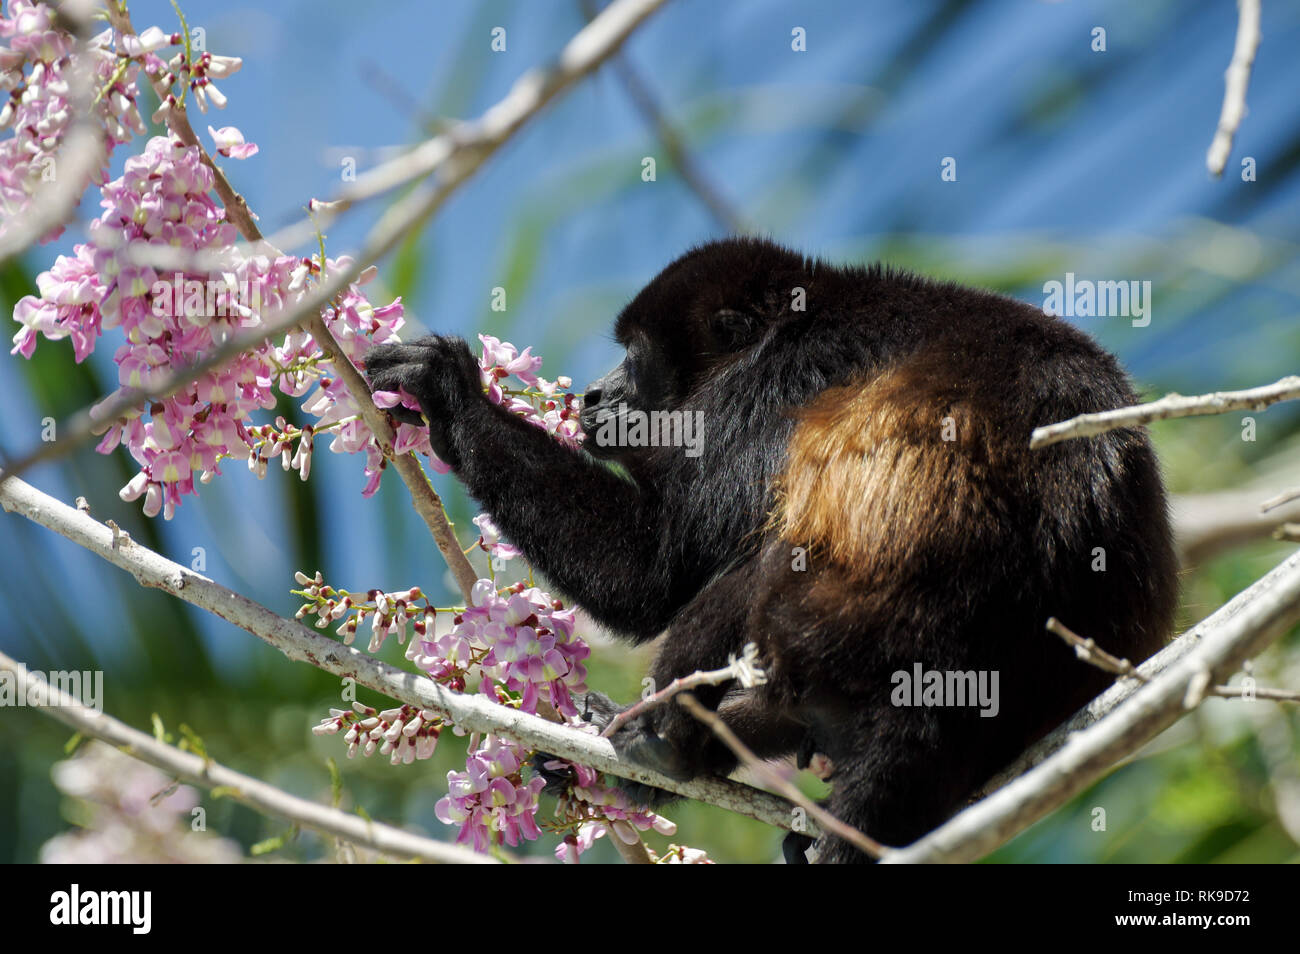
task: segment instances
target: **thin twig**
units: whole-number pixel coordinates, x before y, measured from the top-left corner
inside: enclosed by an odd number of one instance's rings
[[[65,724],[84,735],[100,739],[132,757],[156,767],[177,778],[208,789],[222,788],[223,793],[263,814],[273,815],[300,825],[399,858],[413,858],[435,863],[471,864],[494,863],[496,859],[460,846],[431,839],[295,796],[261,780],[233,770],[193,752],[183,752],[84,704],[0,651],[0,670],[15,674],[20,692],[46,701],[32,708]]]
[[[1270,511],[1300,498],[1300,487],[1295,487],[1282,492],[1268,499],[1261,503],[1259,508],[1261,513],[1266,513]]]
[[[731,781],[707,777],[683,784],[619,757],[609,741],[491,701],[480,695],[454,692],[421,674],[404,671],[292,620],[285,619],[248,598],[154,552],[79,511],[16,479],[0,484],[0,507],[57,533],[131,574],[143,586],[160,589],[226,620],[276,648],[293,661],[304,662],[399,701],[436,711],[468,732],[488,732],[505,736],[531,748],[720,807],[782,828],[791,826],[789,803],[769,793]]]
[[[1185,396],[1173,393],[1153,402],[1101,412],[1082,414],[1068,420],[1036,428],[1031,435],[1030,448],[1037,449],[1069,439],[1093,436],[1120,428],[1138,426],[1157,420],[1224,413],[1242,410],[1260,411],[1276,403],[1300,398],[1300,376],[1290,375],[1271,384],[1240,391],[1217,392],[1195,396]]]
[[[1272,535],[1274,539],[1290,542],[1300,542],[1300,523],[1294,522],[1287,522],[1276,528]]]
[[[727,666],[711,671],[698,671],[687,676],[674,679],[668,686],[643,699],[617,715],[600,734],[604,737],[611,737],[626,724],[649,710],[662,704],[680,692],[702,685],[716,685],[738,679],[747,688],[762,684],[766,678],[762,670],[757,667],[757,646],[750,642],[744,648],[740,657],[732,655]]]
[[[1207,153],[1206,161],[1209,172],[1217,177],[1222,174],[1232,149],[1235,135],[1247,111],[1245,101],[1253,64],[1260,41],[1261,3],[1257,0],[1238,0],[1238,26],[1232,58],[1225,74],[1225,94],[1216,131]]]
[[[769,764],[755,755],[726,724],[723,719],[699,703],[690,692],[683,692],[677,698],[677,703],[710,728],[713,732],[737,757],[740,761],[766,784],[806,811],[823,830],[849,842],[872,858],[878,858],[889,849],[834,816],[802,792]]]
[[[673,124],[667,119],[652,90],[626,54],[620,53],[613,57],[611,64],[627,94],[646,122],[651,126],[686,185],[709,211],[718,224],[731,234],[744,234],[750,230],[743,218],[722,195],[687,148],[683,138]],[[589,21],[598,14],[594,0],[581,0],[582,13]]]
[[[1152,678],[1138,669],[1128,659],[1114,656],[1096,644],[1093,639],[1081,637],[1053,617],[1047,621],[1046,629],[1064,640],[1075,649],[1077,656],[1083,661],[1112,674],[1146,683]],[[1260,699],[1285,702],[1300,702],[1300,692],[1288,690],[1256,687],[1248,689],[1244,687],[1223,685],[1211,686],[1207,685],[1200,694],[1224,698],[1243,699]]]
[[[1148,677],[1139,671],[1125,658],[1116,657],[1100,647],[1090,638],[1082,638],[1052,616],[1046,623],[1046,629],[1064,640],[1075,649],[1078,658],[1107,672],[1126,678],[1133,678],[1143,682],[1149,681]]]

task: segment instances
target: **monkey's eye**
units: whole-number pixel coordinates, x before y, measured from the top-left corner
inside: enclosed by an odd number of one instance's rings
[[[722,347],[728,350],[737,350],[749,343],[757,325],[757,319],[752,315],[732,309],[721,309],[714,314],[710,320],[710,328],[715,338]]]

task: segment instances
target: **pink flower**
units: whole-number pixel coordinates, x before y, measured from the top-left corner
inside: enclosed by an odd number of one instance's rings
[[[495,559],[509,560],[523,553],[515,546],[501,541],[501,532],[492,521],[489,514],[483,513],[473,518],[473,523],[480,528],[479,546]]]
[[[536,776],[527,782],[522,780],[521,767],[528,753],[518,744],[490,734],[478,748],[468,753],[465,772],[448,772],[448,795],[438,801],[434,813],[443,823],[462,826],[457,838],[458,843],[470,843],[476,851],[484,852],[492,845],[516,846],[522,840],[535,840],[540,834],[535,817],[544,780]]]
[[[253,143],[246,143],[242,132],[234,126],[226,126],[218,130],[209,125],[208,131],[221,155],[237,159],[246,159],[258,153],[259,147]]]

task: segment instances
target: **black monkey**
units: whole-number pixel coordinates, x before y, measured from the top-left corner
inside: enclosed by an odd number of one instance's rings
[[[614,326],[626,360],[586,391],[581,420],[589,436],[583,451],[567,448],[485,398],[474,359],[463,340],[436,336],[372,349],[365,360],[372,385],[416,395],[430,423],[433,446],[509,537],[555,586],[610,629],[638,643],[665,634],[651,673],[658,686],[695,671],[719,668],[748,641],[757,643],[770,681],[753,691],[724,686],[696,691],[762,756],[822,753],[833,767],[830,811],[885,844],[905,845],[943,821],[984,781],[1104,687],[1108,679],[1043,630],[1050,615],[1135,663],[1156,651],[1169,629],[1176,598],[1176,567],[1159,468],[1144,431],[1133,428],[1029,451],[1029,432],[1037,425],[1134,402],[1134,394],[1114,358],[1072,326],[1008,297],[882,268],[834,267],[758,239],[723,240],[694,249],[664,269],[624,309]],[[678,779],[733,770],[736,759],[684,709],[671,703],[630,724],[613,739],[620,750]],[[699,446],[605,446],[593,439],[608,416],[655,410],[698,412],[704,428]],[[973,705],[919,706],[898,685],[920,665],[923,671],[997,673],[995,716]],[[868,860],[846,843],[826,837],[818,847],[824,861]]]

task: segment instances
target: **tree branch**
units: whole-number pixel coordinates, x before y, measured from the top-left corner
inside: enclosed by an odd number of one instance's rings
[[[20,215],[2,223],[0,230],[0,265],[24,251],[54,229],[69,222],[94,174],[105,163],[105,139],[103,126],[92,113],[97,79],[94,69],[87,68],[72,72],[72,83],[66,97],[74,119],[67,129],[55,159],[56,174],[52,183],[34,195],[30,204]],[[91,26],[92,4],[79,0],[64,4],[55,10],[57,28],[66,29],[83,50]]]
[[[750,642],[744,646],[741,657],[732,656],[728,665],[712,671],[698,671],[687,676],[674,679],[668,686],[641,700],[615,716],[601,733],[602,737],[611,737],[626,724],[651,709],[661,705],[679,693],[701,685],[716,685],[737,679],[746,689],[766,682],[765,673],[757,667],[757,646]]]
[[[675,126],[665,116],[650,87],[627,56],[620,53],[613,57],[611,64],[631,101],[654,132],[686,185],[709,211],[717,223],[730,233],[744,234],[750,231],[743,218],[720,193],[695,160]],[[596,0],[579,0],[584,15],[590,21],[597,13]]]
[[[1061,638],[1075,649],[1076,654],[1081,660],[1102,670],[1120,677],[1134,679],[1141,683],[1150,683],[1150,677],[1136,668],[1128,659],[1114,656],[1095,643],[1093,639],[1080,636],[1053,617],[1047,621],[1046,629]],[[1206,688],[1205,694],[1223,698],[1246,699],[1262,699],[1284,702],[1300,702],[1300,692],[1279,689],[1221,685]]]
[[[1035,428],[1031,436],[1030,448],[1037,449],[1069,439],[1096,435],[1120,428],[1138,426],[1158,420],[1250,410],[1260,411],[1275,403],[1300,398],[1300,376],[1291,375],[1271,384],[1240,391],[1218,392],[1196,396],[1184,396],[1174,393],[1153,402],[1101,412],[1082,414],[1065,421]]]
[[[433,863],[471,864],[496,863],[496,859],[458,845],[437,841],[295,796],[258,779],[242,774],[192,752],[184,752],[85,705],[0,651],[0,671],[12,672],[18,680],[18,690],[31,696],[38,692],[46,702],[33,708],[79,732],[111,744],[128,755],[152,765],[177,778],[208,789],[223,788],[228,796],[258,811],[399,858],[414,858]]]
[[[1207,170],[1215,177],[1221,176],[1231,152],[1235,135],[1247,111],[1245,101],[1253,64],[1260,40],[1261,3],[1257,0],[1238,0],[1239,18],[1233,54],[1225,75],[1225,93],[1217,128],[1206,157]]]
[[[1224,551],[1239,545],[1270,538],[1282,523],[1300,518],[1300,503],[1294,500],[1279,504],[1277,496],[1268,502],[1268,512],[1262,512],[1260,500],[1270,488],[1248,488],[1193,494],[1172,495],[1170,503],[1176,549],[1183,567],[1194,567]]]

